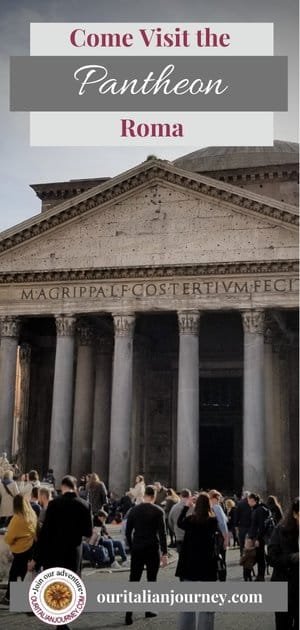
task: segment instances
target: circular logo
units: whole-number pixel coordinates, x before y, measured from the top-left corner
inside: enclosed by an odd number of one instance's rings
[[[43,622],[53,625],[65,625],[73,621],[83,612],[86,601],[86,591],[83,583],[79,576],[72,571],[60,567],[56,567],[44,571],[38,574],[34,579],[31,585],[29,593],[29,600],[31,608],[35,615]]]

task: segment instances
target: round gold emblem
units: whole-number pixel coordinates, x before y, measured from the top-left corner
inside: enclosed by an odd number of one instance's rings
[[[51,608],[56,611],[65,609],[69,606],[72,600],[72,592],[70,588],[66,583],[55,581],[48,585],[44,593],[44,599],[46,604]]]

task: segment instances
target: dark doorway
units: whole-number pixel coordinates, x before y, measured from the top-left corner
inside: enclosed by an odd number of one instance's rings
[[[222,491],[231,491],[234,486],[234,431],[233,427],[215,426],[200,426],[200,487],[207,489],[216,488]]]
[[[200,378],[200,428],[199,451],[199,479],[200,487],[207,488],[216,488],[228,493],[240,490],[242,483],[242,377],[233,374],[229,369],[226,373],[216,375],[210,374]]]

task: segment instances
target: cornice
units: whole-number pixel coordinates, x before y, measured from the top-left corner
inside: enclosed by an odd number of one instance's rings
[[[285,181],[298,181],[299,172],[299,168],[297,164],[293,165],[281,165],[278,167],[274,166],[268,167],[246,168],[222,170],[207,172],[207,175],[222,181],[230,183],[234,182],[238,185],[241,184],[278,181],[276,180]]]
[[[145,279],[156,278],[198,276],[235,275],[265,274],[284,273],[298,273],[299,265],[298,260],[291,260],[289,261],[245,262],[209,263],[185,265],[134,267],[98,268],[41,271],[5,272],[0,274],[0,284],[11,284],[56,282],[131,279],[138,278]]]
[[[254,214],[258,217],[267,219],[290,229],[295,229],[299,223],[299,218],[294,207],[229,184],[207,177],[179,169],[168,162],[157,160],[149,160],[141,165],[83,193],[51,208],[40,214],[18,225],[3,232],[0,238],[0,253],[20,245],[28,240],[36,237],[71,220],[79,217],[99,207],[118,199],[122,196],[156,181],[162,182],[203,195],[214,200],[218,200],[229,204],[238,211]]]

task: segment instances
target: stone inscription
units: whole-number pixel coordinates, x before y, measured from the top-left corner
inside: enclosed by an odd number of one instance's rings
[[[65,284],[57,285],[33,286],[20,289],[20,297],[22,301],[40,302],[60,300],[88,300],[133,298],[138,299],[144,299],[156,297],[197,297],[224,294],[232,295],[274,293],[289,293],[297,291],[298,278],[294,277],[261,278],[241,280],[228,279],[224,280],[219,279],[178,281],[156,281],[128,282],[124,281],[74,285]]]

